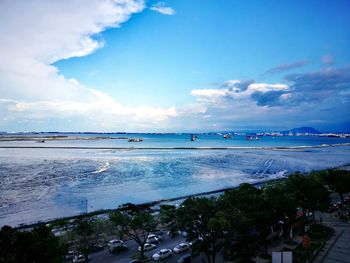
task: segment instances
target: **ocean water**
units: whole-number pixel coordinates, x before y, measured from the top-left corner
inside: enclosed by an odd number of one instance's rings
[[[247,141],[242,137],[227,139],[212,135],[200,136],[196,142],[190,142],[189,135],[127,135],[127,137],[143,137],[143,143],[130,143],[123,139],[101,140],[48,141],[43,144],[31,141],[17,142],[0,142],[0,225],[15,225],[47,220],[53,218],[79,214],[105,208],[114,208],[121,204],[128,202],[139,203],[232,187],[244,182],[257,182],[282,177],[296,171],[305,172],[350,164],[350,145],[308,148],[262,149],[252,147],[279,147],[329,145],[349,143],[350,139],[311,137],[264,137],[258,141]],[[156,150],[116,149],[97,149],[97,147],[251,147],[232,150],[186,150],[172,149]],[[96,149],[6,148],[3,146],[56,146],[93,147]],[[89,134],[79,136],[102,136]],[[123,137],[126,135],[112,135],[118,137]]]
[[[350,138],[339,138],[312,136],[285,136],[281,137],[267,136],[255,141],[246,140],[244,136],[236,136],[231,139],[224,139],[223,136],[215,135],[199,135],[199,138],[195,141],[190,141],[190,134],[105,134],[68,134],[58,134],[82,138],[107,137],[116,139],[108,140],[66,140],[46,141],[45,144],[41,144],[31,141],[7,142],[0,141],[0,146],[4,145],[33,146],[74,146],[97,147],[277,147],[300,146],[312,146],[326,144],[335,144],[350,143]],[[131,143],[124,139],[117,139],[120,138],[141,138],[144,140],[140,143]],[[51,136],[56,134],[40,134],[40,136]]]

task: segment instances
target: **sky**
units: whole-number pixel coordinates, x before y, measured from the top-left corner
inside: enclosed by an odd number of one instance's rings
[[[116,131],[153,132],[192,132],[234,130],[283,130],[303,126],[309,126],[325,131],[350,132],[350,29],[350,0],[285,1],[271,0],[183,0],[155,1],[133,0],[58,0],[1,0],[0,5],[0,131],[89,131],[112,132]]]

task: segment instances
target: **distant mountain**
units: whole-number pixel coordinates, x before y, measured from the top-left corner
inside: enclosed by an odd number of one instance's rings
[[[298,128],[294,128],[290,130],[293,134],[301,133],[306,134],[304,133],[315,134],[321,134],[321,132],[311,127],[300,127]]]

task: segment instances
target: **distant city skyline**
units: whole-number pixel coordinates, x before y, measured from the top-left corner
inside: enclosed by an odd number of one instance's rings
[[[0,4],[0,131],[86,131],[109,132],[121,131],[144,132],[187,132],[259,130],[286,130],[303,126],[309,126],[325,132],[350,132],[350,22],[350,1],[344,0],[298,1],[267,1],[193,0],[159,1],[127,0],[17,1],[3,0]]]

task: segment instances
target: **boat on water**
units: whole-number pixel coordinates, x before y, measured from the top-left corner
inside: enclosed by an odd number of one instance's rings
[[[130,138],[129,137],[128,142],[141,142],[144,140],[141,138]]]
[[[197,141],[195,140],[199,137],[197,135],[193,134],[191,134],[191,141]]]
[[[246,136],[246,140],[260,140],[260,136],[256,134],[247,134]]]
[[[225,134],[224,133],[223,138],[228,139],[232,138],[232,135],[230,134]]]
[[[261,139],[257,136],[246,136],[246,140],[258,140]]]

